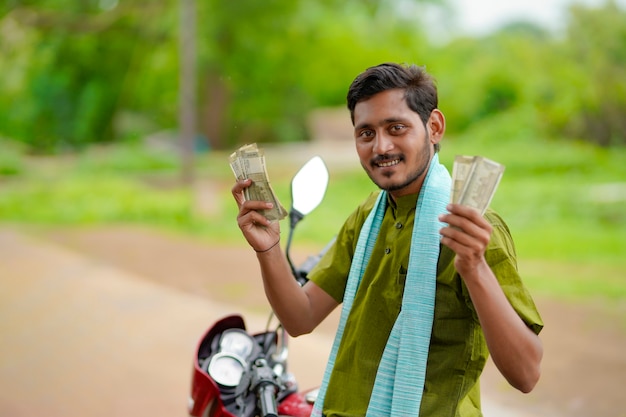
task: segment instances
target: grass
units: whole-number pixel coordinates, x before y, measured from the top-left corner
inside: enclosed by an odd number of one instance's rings
[[[441,155],[442,162],[450,168],[455,154],[479,154],[503,163],[506,171],[492,205],[508,222],[517,246],[522,272],[532,290],[553,296],[578,299],[591,296],[615,300],[626,300],[626,164],[626,149],[603,149],[580,143],[534,139],[501,140],[478,132],[446,140]],[[129,223],[146,225],[198,236],[209,241],[236,245],[244,244],[235,222],[236,208],[231,196],[232,175],[227,163],[228,153],[215,151],[197,156],[198,185],[192,188],[179,185],[178,155],[150,150],[134,145],[127,145],[93,150],[74,157],[36,158],[28,157],[11,148],[0,161],[0,222],[40,226],[72,226]],[[375,188],[360,169],[349,170],[330,167],[331,178],[325,201],[298,226],[295,245],[319,249],[331,239],[358,202]],[[298,168],[284,158],[275,158],[268,167],[274,189],[284,205],[289,206],[289,180]],[[201,184],[211,183],[209,195],[201,196]],[[210,210],[201,207],[200,201],[210,204]]]

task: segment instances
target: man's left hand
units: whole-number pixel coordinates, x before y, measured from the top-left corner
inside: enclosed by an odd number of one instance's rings
[[[491,237],[492,227],[480,214],[476,209],[458,204],[449,204],[447,207],[449,213],[443,214],[439,216],[439,220],[448,224],[448,226],[441,229],[440,233],[442,236],[441,243],[447,246],[456,253],[455,266],[461,277],[468,276],[472,276],[471,271],[475,271],[478,266],[485,262],[484,254]]]

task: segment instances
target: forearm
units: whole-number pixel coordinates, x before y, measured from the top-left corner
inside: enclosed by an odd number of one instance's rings
[[[456,254],[454,265],[467,287],[484,333],[488,348],[494,362],[502,374],[511,385],[523,392],[531,391],[540,377],[540,365],[543,353],[541,341],[533,331],[529,329],[510,304],[485,258],[485,252],[490,241],[493,228],[475,209],[457,204],[447,206],[449,213],[440,215],[439,220],[450,225],[441,229],[442,243],[452,249]]]
[[[543,353],[542,345],[539,338],[523,321],[511,306],[492,271],[486,263],[482,263],[464,278],[483,330],[490,353],[495,364],[510,384],[521,391],[527,393],[533,389],[540,376],[540,365]]]
[[[274,312],[283,326],[291,336],[296,336],[309,333],[318,325],[312,321],[313,314],[310,301],[305,291],[296,280],[279,245],[266,252],[257,253],[257,257],[260,264],[265,294]]]
[[[236,182],[231,191],[240,210],[237,219],[238,225],[246,240],[257,253],[257,257],[261,268],[265,294],[276,315],[288,333],[294,336],[311,332],[336,304],[332,298],[314,285],[300,286],[293,275],[288,262],[280,247],[280,227],[279,222],[273,222],[261,215],[259,211],[271,208],[273,204],[263,201],[245,200],[243,192],[252,182],[248,179]]]

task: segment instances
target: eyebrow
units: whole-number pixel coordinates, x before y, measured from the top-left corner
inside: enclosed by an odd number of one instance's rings
[[[382,120],[378,125],[380,126],[395,123],[402,123],[406,124],[408,122],[404,119],[402,118],[390,117],[392,118],[387,118]],[[358,130],[371,127],[374,125],[370,123],[362,123],[360,124],[355,126],[355,130]]]

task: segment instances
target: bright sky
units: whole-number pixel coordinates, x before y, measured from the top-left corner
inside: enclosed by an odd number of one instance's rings
[[[557,30],[565,23],[564,18],[567,7],[571,4],[578,3],[595,6],[605,5],[605,0],[450,0],[457,14],[457,20],[461,29],[474,34],[482,34],[497,28],[510,21],[523,20],[530,20],[538,23],[547,28]],[[622,8],[626,7],[626,0],[616,0]]]

